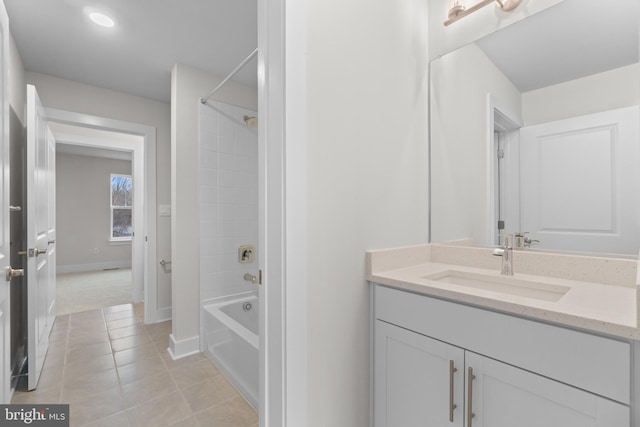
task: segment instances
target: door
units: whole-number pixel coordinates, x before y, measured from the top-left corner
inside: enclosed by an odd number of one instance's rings
[[[521,231],[529,231],[532,239],[540,240],[539,248],[627,254],[637,254],[640,245],[636,239],[640,232],[638,194],[640,194],[640,151],[637,143],[639,136],[639,107],[624,108],[521,128],[520,164],[521,196]]]
[[[628,427],[630,423],[630,408],[624,405],[497,361],[467,351],[465,355],[466,367],[464,373],[466,380],[467,411],[471,411],[473,417],[469,420],[465,411],[466,427],[581,427],[587,426],[600,427]]]
[[[463,427],[464,350],[390,324],[377,320],[375,325],[374,398],[374,427],[440,427]]]
[[[1,182],[0,187],[0,272],[7,272],[7,280],[0,280],[0,402],[4,404],[10,403],[11,395],[10,339],[10,273],[10,223],[9,214],[10,204],[9,199],[10,195],[9,182],[10,171],[9,166],[9,115],[8,72],[8,45],[9,35],[8,18],[4,5],[0,0],[0,46],[2,50],[0,54],[0,134],[0,178]]]
[[[34,86],[27,85],[27,164],[26,168],[27,198],[27,290],[28,334],[28,387],[30,391],[36,388],[48,347],[48,340],[55,316],[55,205],[53,180],[55,179],[55,142],[49,129],[44,110]]]

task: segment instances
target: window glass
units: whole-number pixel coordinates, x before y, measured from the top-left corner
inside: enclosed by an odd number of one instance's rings
[[[132,176],[112,174],[111,177],[111,240],[130,240],[132,236]]]

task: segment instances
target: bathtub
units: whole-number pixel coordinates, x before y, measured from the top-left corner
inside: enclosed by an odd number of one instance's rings
[[[209,300],[202,306],[202,323],[203,351],[227,377],[253,407],[258,410],[259,346],[259,319],[257,294],[253,293],[244,293],[231,296]]]

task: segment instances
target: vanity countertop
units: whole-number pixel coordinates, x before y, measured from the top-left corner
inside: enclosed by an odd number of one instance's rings
[[[473,248],[470,253],[468,248],[437,245],[421,245],[407,248],[367,252],[367,280],[398,289],[545,321],[627,339],[640,340],[640,329],[638,325],[638,292],[635,283],[637,261],[610,259],[578,259],[583,257],[571,256],[565,259],[567,265],[565,277],[552,277],[544,269],[541,274],[518,273],[518,259],[525,266],[523,259],[539,256],[514,253],[514,275],[507,279],[530,283],[551,289],[561,289],[563,294],[547,299],[513,294],[496,290],[461,285],[436,279],[451,272],[472,277],[480,277],[499,282],[506,278],[500,275],[499,262],[489,248]],[[599,271],[605,268],[605,276],[617,276],[617,284],[588,281],[593,278],[584,278],[579,274],[585,268],[579,268],[583,262],[587,265],[603,263],[597,266]],[[463,251],[468,262],[460,261],[459,251]],[[486,260],[486,265],[472,260],[473,256],[480,260]],[[443,251],[453,252],[454,256],[442,256]],[[571,275],[572,267],[577,274]],[[629,284],[629,277],[635,278]]]

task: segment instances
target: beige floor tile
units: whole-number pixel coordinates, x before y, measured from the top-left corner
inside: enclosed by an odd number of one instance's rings
[[[146,336],[147,334],[146,329],[142,325],[136,324],[137,325],[132,325],[120,328],[114,329],[109,330],[109,337],[112,339],[118,339],[133,336],[143,335]]]
[[[106,313],[111,313],[121,311],[129,311],[133,309],[137,306],[130,303],[126,304],[116,305],[114,305],[106,307],[103,308],[103,312]]]
[[[47,388],[51,387],[58,386],[62,383],[63,375],[63,369],[42,369],[40,376],[37,386],[39,388]],[[58,364],[54,366],[59,366]]]
[[[232,385],[222,375],[213,378],[209,378],[204,381],[194,385],[182,388],[182,392],[191,409],[194,413],[199,412],[215,405],[235,397],[239,397],[238,393]]]
[[[140,323],[138,319],[134,317],[126,317],[128,318],[124,318],[115,320],[107,321],[107,327],[110,329],[115,329],[133,325]]]
[[[61,390],[61,384],[53,385],[49,387],[44,387],[40,386],[35,390],[28,392],[15,392],[11,403],[16,404],[47,404],[51,403],[54,404],[60,402]]]
[[[115,368],[114,360],[112,354],[106,354],[87,360],[83,360],[67,363],[64,370],[64,379],[65,381],[99,372],[100,372]]]
[[[145,346],[141,347],[136,347],[129,349],[121,351],[115,351],[114,356],[115,362],[117,367],[121,367],[125,365],[133,363],[137,361],[155,357],[159,355],[157,351],[154,346]]]
[[[121,388],[125,406],[129,408],[145,403],[154,399],[177,391],[177,388],[168,372],[163,372],[152,376],[148,376],[132,382],[128,384],[123,384]]]
[[[155,356],[140,360],[134,362],[117,368],[120,381],[122,385],[128,384],[146,377],[168,372],[166,368],[159,356],[155,355]]]
[[[169,335],[172,331],[172,323],[173,322],[169,321],[162,322],[146,325],[145,326],[150,336],[152,337],[160,335]]]
[[[121,319],[126,318],[137,318],[135,310],[132,307],[131,309],[112,312],[104,312],[104,317],[107,322]]]
[[[134,335],[122,338],[112,339],[111,344],[114,352],[121,351],[137,347],[151,346],[153,343],[149,337],[145,334],[143,335]]]
[[[192,416],[188,418],[177,422],[177,423],[171,425],[170,427],[205,427],[197,420],[196,416]]]
[[[193,363],[179,366],[180,367],[168,368],[171,374],[178,387],[183,388],[205,381],[210,378],[220,375],[220,373],[214,365],[208,360],[202,360]]]
[[[74,348],[67,350],[67,363],[77,362],[82,361],[87,361],[102,355],[113,353],[109,342],[102,342],[104,343],[87,344],[89,345]]]
[[[139,321],[144,309],[143,305],[122,304],[117,306],[60,316],[55,323],[48,353],[37,390],[29,393],[15,392],[12,403],[71,403],[71,426],[86,427],[143,427],[147,426],[202,427],[232,427],[236,426],[257,427],[257,416],[210,360],[202,353],[173,361],[166,350],[172,326],[170,321],[145,326]]]
[[[246,401],[241,397],[237,397],[217,405],[197,414],[196,416],[199,422],[204,426],[210,426],[215,427],[219,426],[230,427],[251,427],[258,422],[258,417],[256,413]]]
[[[128,410],[131,423],[137,427],[167,427],[192,415],[187,404],[179,392],[175,392],[159,398]]]
[[[110,370],[83,376],[63,381],[62,388],[62,394],[61,401],[64,403],[70,403],[75,401],[84,399],[91,395],[95,395],[106,390],[110,390],[115,388],[119,390],[118,376],[115,369]]]
[[[128,414],[123,411],[89,424],[86,424],[87,427],[137,427],[130,424]]]
[[[66,343],[69,349],[80,347],[84,347],[88,345],[95,344],[104,343],[109,341],[109,336],[105,330],[87,330],[83,329],[82,332],[76,332],[75,330],[71,333],[70,333]]]
[[[87,424],[110,416],[115,414],[120,413],[124,410],[122,399],[118,388],[109,390],[102,391],[91,396],[70,403],[70,424],[73,426],[83,426]]]

